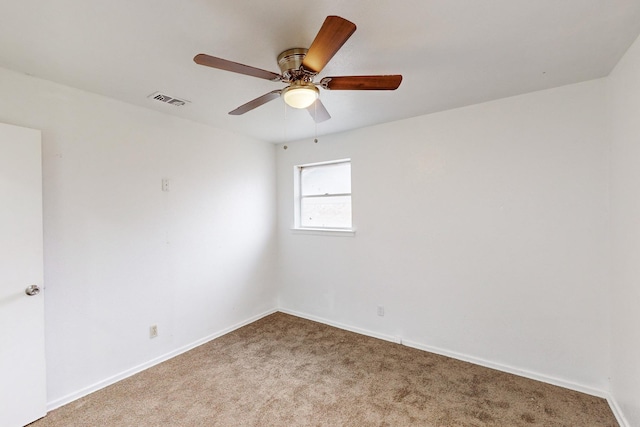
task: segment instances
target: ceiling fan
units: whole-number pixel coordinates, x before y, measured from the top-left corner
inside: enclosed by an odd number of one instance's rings
[[[396,90],[402,81],[402,75],[379,75],[324,77],[316,84],[314,79],[355,31],[356,25],[340,16],[328,16],[309,48],[294,48],[286,50],[278,55],[277,61],[281,70],[280,74],[204,54],[198,54],[193,58],[197,64],[278,82],[283,82],[289,85],[283,89],[275,90],[254,99],[229,112],[232,115],[241,115],[279,97],[283,98],[286,104],[294,108],[307,109],[316,123],[326,121],[331,117],[319,98],[319,87],[328,90]]]

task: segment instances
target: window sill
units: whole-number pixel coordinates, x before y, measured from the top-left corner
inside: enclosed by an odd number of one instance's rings
[[[341,236],[344,237],[355,237],[355,229],[342,229],[308,228],[292,228],[291,230],[292,234],[313,235]]]

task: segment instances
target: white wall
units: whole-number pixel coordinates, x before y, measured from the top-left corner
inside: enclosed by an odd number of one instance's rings
[[[278,181],[280,305],[285,310],[408,342],[415,346],[440,351],[598,394],[608,391],[608,248],[608,164],[606,87],[602,79],[320,138],[317,144],[308,139],[278,147]],[[294,165],[350,157],[352,161],[353,213],[356,237],[342,237],[292,234],[292,181]],[[376,305],[385,305],[385,317],[377,317]]]
[[[43,130],[43,170],[48,401],[54,406],[131,369],[276,308],[274,280],[275,248],[275,149],[269,144],[70,88],[0,69],[0,121]],[[159,337],[149,340],[149,325],[158,324]],[[170,192],[161,192],[161,178],[170,179]]]
[[[630,426],[640,426],[640,39],[633,45],[608,78],[611,97],[610,101],[612,122],[611,185],[612,238],[612,360],[611,387],[614,398],[627,419]]]

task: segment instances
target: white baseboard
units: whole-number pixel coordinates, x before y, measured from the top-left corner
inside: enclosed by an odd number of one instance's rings
[[[47,403],[47,411],[53,410],[92,393],[115,383],[179,355],[199,346],[267,316],[278,311],[276,308],[257,315],[210,335],[158,357],[115,375],[100,381],[87,387],[54,400]]]
[[[298,317],[324,324],[363,335],[387,341],[393,342],[398,344],[402,344],[401,340],[397,337],[378,333],[368,330],[343,324],[326,319],[288,309],[280,308],[278,311]]]
[[[606,398],[613,413],[617,420],[620,427],[631,427],[631,425],[625,417],[621,409],[615,400],[610,394]]]
[[[591,395],[604,398],[609,395],[606,391],[541,374],[503,364],[493,362],[480,358],[431,346],[416,342],[403,339],[402,344],[414,348],[441,355],[493,369],[538,381]]]

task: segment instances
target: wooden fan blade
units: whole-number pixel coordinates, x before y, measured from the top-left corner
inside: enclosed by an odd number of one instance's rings
[[[331,90],[394,90],[398,88],[402,81],[402,75],[375,75],[373,76],[350,76],[328,77],[323,78],[320,83],[321,87]]]
[[[303,67],[308,70],[317,73],[321,71],[335,54],[356,30],[356,25],[349,21],[338,16],[328,16],[325,20],[320,30],[311,45],[302,63]]]
[[[265,70],[238,63],[204,54],[199,54],[194,57],[194,60],[197,64],[228,71],[260,78],[275,81],[281,81],[282,77],[278,74]]]
[[[234,115],[241,115],[258,107],[268,102],[280,97],[281,90],[275,90],[270,92],[255,99],[244,104],[232,111],[227,114]]]
[[[316,123],[320,123],[325,121],[331,118],[330,114],[328,112],[323,104],[319,98],[310,106],[306,108]]]

